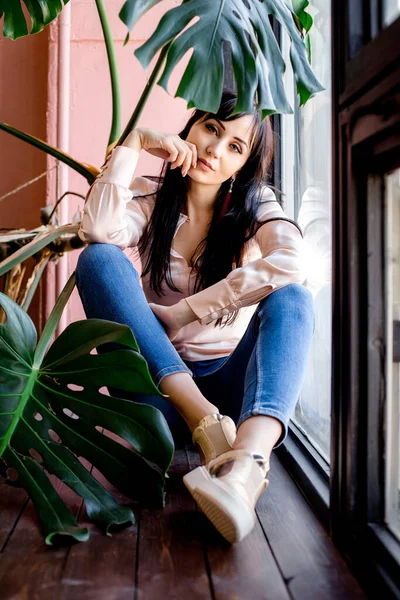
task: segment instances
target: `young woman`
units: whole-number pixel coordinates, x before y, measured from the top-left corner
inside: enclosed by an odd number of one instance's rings
[[[311,293],[301,284],[305,281],[301,230],[295,222],[287,218],[271,190],[265,184],[273,153],[273,137],[269,117],[262,121],[259,112],[231,115],[237,99],[233,93],[225,91],[216,115],[196,110],[179,136],[142,128],[132,131],[122,146],[115,148],[89,192],[79,234],[89,244],[80,254],[75,278],[87,317],[102,318],[130,325],[158,388],[169,397],[168,402],[155,396],[139,398],[162,409],[174,434],[179,430],[178,419],[188,427],[204,464],[184,476],[184,482],[201,509],[228,541],[237,542],[247,535],[255,523],[255,503],[268,484],[270,452],[283,442],[302,385],[314,329],[314,313]],[[139,154],[143,150],[164,159],[163,175],[156,181],[143,177],[133,177]],[[123,250],[137,246],[142,265],[141,279]]]

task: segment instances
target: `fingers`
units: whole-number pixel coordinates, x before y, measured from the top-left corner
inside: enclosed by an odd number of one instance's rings
[[[179,151],[176,145],[173,140],[166,140],[164,147],[169,153],[169,157],[166,159],[171,162],[171,168],[175,168],[172,166],[178,158],[179,154]]]
[[[135,130],[135,144],[137,136],[140,142],[141,149],[145,150],[152,154],[170,162],[171,164],[171,169],[181,168],[182,176],[186,176],[187,172],[193,167],[196,168],[198,158],[196,145],[180,138],[177,134],[168,134],[147,128],[139,128]]]
[[[171,170],[177,167],[181,167],[184,163],[186,158],[189,151],[188,147],[184,142],[179,136],[174,136],[173,143],[177,151],[177,155],[173,159],[171,156]]]
[[[182,175],[185,176],[191,167],[196,168],[197,164],[197,147],[193,144],[189,142],[185,142],[189,149],[184,165],[182,169]]]
[[[197,149],[194,144],[184,141],[178,136],[170,136],[165,145],[166,150],[170,153],[168,160],[171,162],[171,169],[174,169],[178,167],[182,167],[182,176],[185,176],[191,167],[195,167],[197,164]]]
[[[184,178],[192,165],[193,157],[192,151],[189,148],[184,159],[182,166],[182,170],[181,173]]]

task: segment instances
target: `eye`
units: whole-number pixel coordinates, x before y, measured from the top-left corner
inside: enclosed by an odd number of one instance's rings
[[[205,123],[205,127],[210,131],[214,133],[218,134],[218,129],[213,124],[209,123]],[[242,148],[237,144],[231,144],[231,146],[234,150],[236,152],[240,154],[242,154]]]
[[[216,127],[211,124],[207,123],[206,124],[206,128],[211,131],[217,133],[218,131]]]

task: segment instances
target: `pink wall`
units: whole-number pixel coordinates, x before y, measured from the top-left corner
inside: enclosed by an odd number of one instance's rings
[[[111,95],[106,52],[94,0],[75,0],[70,3],[71,17],[70,66],[70,94],[61,100],[69,102],[69,153],[77,159],[100,167],[103,163],[111,122]],[[57,20],[39,34],[12,42],[8,40],[1,40],[0,67],[3,80],[9,83],[0,89],[0,119],[56,145],[58,112],[57,91],[59,69],[58,58],[58,44],[59,24]],[[128,44],[123,46],[126,28],[117,15],[122,5],[122,0],[108,0],[106,6],[114,36],[121,80],[123,128],[132,113],[146,82],[146,74],[132,52],[149,37],[164,12],[181,3],[175,0],[165,0],[146,14],[135,27]],[[0,196],[55,165],[55,160],[0,131],[0,152],[3,177],[0,181]],[[0,203],[0,226],[31,228],[40,225],[39,208],[47,203],[54,204],[57,198],[57,178],[54,169],[48,176],[13,197]],[[156,86],[138,124],[166,131],[179,132],[188,116],[185,101],[175,98]],[[41,290],[46,304],[40,313],[36,297],[29,311],[37,327],[47,317],[56,300],[56,266],[50,265]],[[139,162],[137,174],[158,174],[162,161],[144,153]],[[67,323],[85,317],[76,289],[66,309]],[[69,169],[68,189],[85,195],[88,188],[86,180]],[[82,210],[84,201],[69,195],[68,222],[77,210]],[[75,251],[61,259],[67,261],[66,271],[69,276],[74,270],[80,251]],[[172,78],[170,91],[174,92],[184,68],[182,63]]]
[[[0,120],[41,138],[46,138],[47,79],[48,61],[48,33],[45,29],[40,35],[24,38],[14,42],[8,39],[1,39],[0,64],[1,80],[3,84],[0,88]],[[0,197],[12,190],[46,171],[46,158],[44,154],[7,133],[0,131]],[[41,225],[40,218],[40,208],[46,205],[46,177],[0,202],[0,228],[23,228],[30,229]],[[37,327],[42,328],[39,306],[39,295],[46,289],[44,281],[36,293],[28,312],[33,319]],[[28,269],[32,269],[35,260],[31,259],[28,263]]]

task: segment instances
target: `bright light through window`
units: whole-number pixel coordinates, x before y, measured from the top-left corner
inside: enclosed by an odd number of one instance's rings
[[[386,326],[387,352],[386,375],[386,438],[386,488],[385,492],[386,504],[386,521],[391,530],[400,538],[400,168],[385,176],[386,242],[386,313],[387,317]]]
[[[383,22],[384,26],[388,26],[397,19],[400,15],[400,0],[383,0]]]
[[[304,284],[313,294],[316,318],[316,324],[308,369],[293,420],[323,457],[329,462],[330,444],[330,418],[331,396],[332,262],[331,231],[332,226],[331,169],[331,22],[330,3],[323,0],[317,0],[306,8],[314,20],[311,35],[312,68],[326,90],[318,94],[299,110],[295,107],[298,102],[294,97],[294,85],[291,69],[285,71],[285,87],[295,111],[294,115],[282,116],[281,150],[282,154],[282,190],[285,194],[283,207],[287,215],[297,221],[303,230],[305,243],[304,261],[306,265],[307,279]],[[288,39],[283,33],[283,50],[287,64],[290,64]]]

